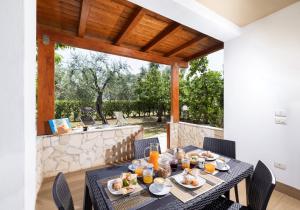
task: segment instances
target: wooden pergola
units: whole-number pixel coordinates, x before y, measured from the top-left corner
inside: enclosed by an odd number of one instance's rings
[[[54,102],[55,97],[54,84],[54,53],[55,43],[59,43],[71,46],[143,60],[172,66],[171,77],[171,122],[179,122],[179,68],[188,67],[188,62],[193,59],[209,54],[223,48],[223,42],[222,42],[162,16],[125,0],[37,0],[37,32],[38,54],[38,100],[37,131],[38,135],[50,134],[50,129],[47,121],[54,118],[55,105]]]

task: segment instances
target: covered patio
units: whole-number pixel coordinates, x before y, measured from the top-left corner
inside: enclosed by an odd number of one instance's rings
[[[139,126],[126,126],[118,128],[104,129],[83,133],[66,134],[60,137],[50,135],[51,133],[48,121],[54,118],[55,106],[54,73],[55,69],[54,56],[55,44],[59,44],[133,58],[171,66],[171,104],[170,121],[167,125],[167,148],[188,145],[202,146],[202,141],[198,141],[199,133],[203,133],[202,139],[206,136],[223,138],[223,129],[194,125],[186,123],[179,123],[180,118],[179,95],[179,74],[180,68],[187,68],[190,60],[215,52],[223,48],[223,42],[160,15],[130,2],[123,0],[107,0],[101,1],[87,0],[79,1],[38,0],[37,6],[38,81],[37,86],[37,133],[38,137],[37,152],[38,159],[37,166],[38,182],[37,191],[44,178],[54,176],[61,171],[67,173],[128,159],[132,158],[133,150],[131,146],[133,140],[143,138],[143,128]],[[90,143],[90,139],[96,138],[104,138],[103,143],[96,142],[94,147]],[[94,153],[93,147],[97,148]],[[82,137],[83,142],[79,142]],[[115,154],[116,158],[112,158]]]
[[[53,210],[65,205],[75,209],[207,209],[226,208],[262,210],[297,210],[300,204],[299,131],[300,78],[299,69],[300,4],[297,0],[273,1],[226,2],[198,0],[152,0],[13,0],[4,2],[0,10],[0,20],[3,31],[0,41],[2,48],[0,59],[1,68],[7,70],[0,79],[1,113],[1,175],[0,209]],[[62,134],[53,136],[47,121],[55,118],[55,44],[80,48],[167,65],[171,66],[170,85],[171,99],[170,121],[167,125],[167,150],[161,151],[158,139],[144,139],[142,126],[103,127],[99,129]],[[180,69],[188,67],[191,60],[205,56],[224,48],[224,129],[202,125],[180,122],[180,98],[179,89]],[[144,149],[154,145],[148,155]],[[123,195],[134,191],[140,187],[137,194]]]

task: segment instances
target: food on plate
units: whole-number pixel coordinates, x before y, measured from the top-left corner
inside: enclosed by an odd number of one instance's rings
[[[134,192],[135,188],[136,187],[130,186],[122,188],[119,190],[121,191],[123,195],[133,192]]]
[[[137,174],[126,173],[122,173],[121,178],[123,183],[123,187],[126,187],[130,185],[136,185],[137,183]]]
[[[204,151],[206,152],[201,153],[201,156],[208,158],[214,158],[214,154],[213,153],[209,151]]]
[[[112,188],[117,191],[121,189],[123,186],[122,179],[118,178],[119,179],[115,179],[113,183]]]
[[[200,169],[196,168],[190,169],[186,168],[183,173],[185,175],[191,175],[195,177],[199,176],[200,172]]]
[[[198,186],[199,184],[199,183],[196,177],[192,176],[188,174],[187,175],[183,175],[183,177],[182,184],[187,185]]]
[[[191,185],[196,186],[200,185],[199,184],[198,180],[196,179],[194,179],[191,181]]]

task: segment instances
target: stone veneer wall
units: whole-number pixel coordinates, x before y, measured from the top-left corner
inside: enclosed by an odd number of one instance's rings
[[[59,136],[41,136],[37,137],[37,166],[36,170],[37,178],[37,193],[41,185],[43,178],[48,177],[55,176],[58,172],[62,172],[66,173],[88,168],[122,161],[129,160],[133,157],[133,142],[134,140],[143,138],[143,130],[141,126],[125,126],[121,127],[118,127],[102,129],[91,131],[67,134]]]
[[[203,147],[203,141],[204,137],[213,137],[223,139],[224,137],[224,133],[223,129],[209,126],[200,125],[182,122],[181,122],[179,123],[178,124],[178,145],[179,147],[183,147],[188,145],[192,145],[200,147]]]

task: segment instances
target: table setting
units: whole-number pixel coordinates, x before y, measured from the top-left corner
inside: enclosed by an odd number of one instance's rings
[[[227,163],[231,160],[229,158],[223,157],[217,154],[197,148],[186,153],[183,148],[176,148],[159,155],[158,144],[151,144],[149,148],[145,148],[145,158],[134,160],[129,164],[127,164],[127,170],[122,171],[119,175],[112,176],[97,180],[97,184],[104,196],[106,202],[110,208],[117,209],[137,209],[142,208],[155,201],[171,195],[175,196],[179,200],[183,203],[186,203],[224,183],[224,180],[215,176],[218,172],[227,173],[230,171],[230,167]],[[146,154],[149,149],[149,158]]]

